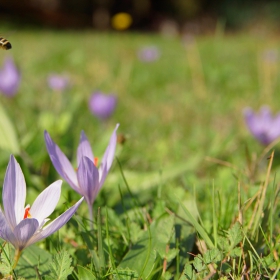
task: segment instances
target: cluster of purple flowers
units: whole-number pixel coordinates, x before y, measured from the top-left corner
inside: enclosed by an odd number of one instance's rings
[[[3,209],[0,208],[0,237],[13,245],[16,250],[14,267],[15,267],[23,249],[47,237],[64,226],[74,214],[84,199],[87,203],[92,227],[93,216],[92,209],[94,201],[106,178],[113,162],[117,140],[117,131],[119,124],[117,124],[112,134],[108,145],[101,162],[99,165],[91,149],[90,144],[84,132],[81,132],[80,141],[77,151],[77,170],[72,167],[70,162],[53,140],[46,130],[44,135],[47,149],[51,160],[55,168],[60,175],[82,198],[66,211],[54,220],[50,222],[48,217],[52,214],[59,200],[61,191],[62,180],[58,180],[45,189],[36,199],[32,206],[25,204],[26,196],[26,185],[23,173],[17,161],[13,155],[10,156],[10,160],[6,171],[2,194],[3,205]],[[21,75],[12,58],[7,58],[4,63],[3,67],[0,71],[0,91],[5,95],[11,97],[17,93],[21,79]],[[107,95],[100,92],[94,92],[90,98],[89,105],[91,112],[99,118],[104,120],[110,117],[114,111],[116,106],[116,97],[113,95]],[[66,75],[50,74],[47,80],[48,86],[53,90],[59,92],[66,90],[69,86],[69,79]]]
[[[116,132],[119,125],[117,124],[113,132],[99,168],[96,160],[91,149],[90,144],[84,132],[81,132],[80,141],[77,152],[77,160],[78,164],[77,171],[73,168],[70,162],[64,154],[51,138],[48,132],[45,130],[45,140],[47,149],[51,160],[56,170],[67,183],[78,193],[83,197],[80,200],[66,211],[50,223],[48,218],[54,210],[60,198],[62,180],[58,180],[45,189],[36,199],[32,205],[25,205],[26,195],[26,183],[20,166],[12,154],[9,163],[6,172],[2,194],[3,206],[3,211],[0,207],[0,238],[10,242],[16,249],[15,267],[23,249],[47,237],[62,227],[72,217],[84,199],[88,205],[91,224],[93,219],[92,210],[93,203],[107,176],[112,164],[116,147],[117,140],[117,136]]]
[[[18,91],[21,79],[21,75],[19,70],[14,61],[10,56],[4,62],[3,68],[0,71],[0,92],[9,97],[13,97]],[[114,113],[117,103],[117,97],[113,94],[106,94],[100,91],[95,91],[97,92],[93,92],[89,100],[89,108],[92,114],[96,116],[99,120],[106,120]],[[69,76],[53,73],[47,77],[47,83],[50,89],[57,92],[62,92],[70,87],[70,81]]]
[[[45,238],[61,228],[74,214],[84,199],[87,203],[92,227],[93,216],[92,209],[94,201],[104,182],[111,167],[114,157],[117,140],[117,136],[116,132],[119,125],[117,124],[112,134],[111,138],[100,165],[98,168],[98,163],[91,149],[90,144],[84,132],[81,132],[80,141],[77,152],[77,171],[72,167],[70,162],[57,145],[56,145],[47,131],[45,131],[45,137],[46,147],[52,162],[57,171],[64,180],[78,193],[83,197],[80,200],[52,222],[49,222],[48,218],[54,210],[60,197],[62,180],[58,180],[45,189],[37,198],[32,205],[25,205],[26,193],[26,183],[20,166],[12,154],[10,158],[5,177],[2,196],[3,200],[3,209],[0,208],[0,238],[9,242],[15,247],[16,251],[15,266],[23,249]],[[13,97],[18,91],[21,79],[21,74],[13,59],[9,56],[4,62],[3,67],[0,71],[0,92],[9,97]],[[89,102],[89,108],[93,115],[102,120],[108,119],[113,113],[115,109],[117,101],[116,96],[112,94],[108,95],[99,91],[92,93]],[[62,92],[70,87],[70,81],[68,75],[52,74],[48,75],[47,82],[50,89],[56,92]]]

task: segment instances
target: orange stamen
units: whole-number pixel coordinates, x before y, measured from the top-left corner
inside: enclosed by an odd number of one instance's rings
[[[25,208],[24,219],[32,217],[31,216],[30,212],[29,214],[30,207],[26,206],[28,207]]]
[[[95,157],[93,161],[94,165],[97,166],[98,162],[98,157]],[[74,168],[74,169],[77,173],[78,168]]]

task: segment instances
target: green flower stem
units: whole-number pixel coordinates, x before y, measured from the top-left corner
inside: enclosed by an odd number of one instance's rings
[[[13,271],[17,265],[18,262],[21,254],[21,250],[17,249],[16,250],[14,258],[14,263],[12,269]]]

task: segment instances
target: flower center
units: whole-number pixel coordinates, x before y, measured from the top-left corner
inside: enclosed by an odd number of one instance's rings
[[[31,215],[29,211],[30,211],[30,205],[27,205],[25,208],[24,214],[24,218],[22,219],[31,218]]]
[[[98,157],[95,157],[93,162],[96,167],[98,163]]]
[[[98,157],[95,157],[93,161],[94,164],[97,168],[98,161]],[[75,168],[76,173],[78,169],[79,168]]]

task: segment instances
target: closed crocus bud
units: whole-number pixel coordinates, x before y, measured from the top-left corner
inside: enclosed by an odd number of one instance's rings
[[[89,107],[92,113],[100,119],[104,120],[108,118],[112,115],[114,111],[116,106],[117,100],[116,96],[111,94],[111,95],[104,94],[101,92],[94,92],[91,96],[89,102]]]
[[[160,52],[159,49],[155,46],[146,46],[148,47],[144,47],[138,51],[138,57],[140,61],[145,62],[152,62],[158,60],[160,56]]]
[[[62,91],[66,89],[69,85],[69,78],[67,76],[63,75],[54,74],[50,74],[47,79],[48,85],[52,90],[58,91]]]
[[[1,70],[0,71],[0,91],[5,95],[9,97],[13,96],[17,93],[21,78],[21,77],[20,73],[13,60],[11,57],[7,57],[4,62],[4,64]]]

